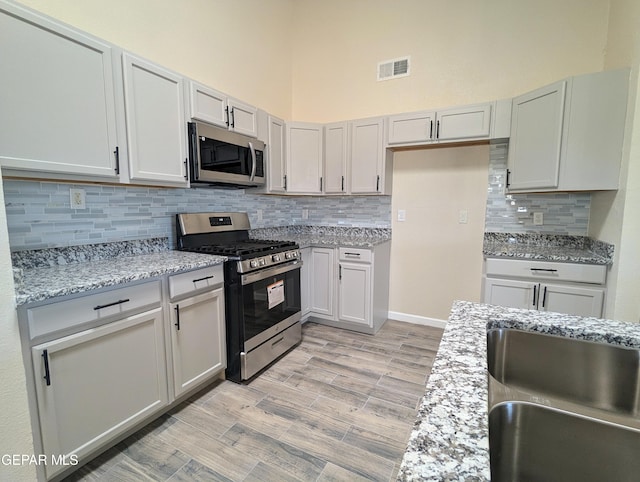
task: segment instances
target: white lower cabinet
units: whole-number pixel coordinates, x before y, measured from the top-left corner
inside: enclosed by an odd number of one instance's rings
[[[371,334],[376,333],[388,317],[388,299],[390,256],[390,243],[386,242],[371,248],[359,248],[345,247],[337,248],[315,247],[311,248],[310,283],[311,302],[309,316],[317,322]]]
[[[601,265],[585,265],[566,263],[496,259],[487,259],[485,264],[486,274],[484,281],[484,303],[516,308],[555,312],[590,317],[602,317],[605,293],[606,267]]]
[[[313,314],[324,318],[331,319],[335,319],[335,270],[336,272],[335,262],[336,256],[334,248],[318,248],[314,247],[311,251],[311,269],[310,310]]]
[[[32,347],[32,357],[43,453],[47,455],[46,477],[50,478],[68,467],[73,457],[82,458],[162,408],[168,401],[164,346],[162,309],[159,307],[124,319]],[[60,465],[51,462],[61,456]]]
[[[301,295],[301,314],[303,321],[310,311],[311,283],[311,248],[307,247],[300,250],[301,254],[302,264],[300,271]]]
[[[170,331],[171,335],[174,396],[178,397],[190,389],[221,372],[226,366],[225,335],[224,296],[223,287],[170,304]]]

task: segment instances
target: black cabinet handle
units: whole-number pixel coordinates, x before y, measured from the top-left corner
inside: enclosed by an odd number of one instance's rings
[[[339,265],[339,280],[343,279],[342,278],[342,267],[343,266]]]
[[[286,192],[287,188],[287,177],[285,174],[283,178],[284,182],[284,189]]]
[[[341,191],[345,192],[344,191],[344,176],[341,176]]]
[[[535,272],[537,271],[554,273],[558,271],[557,269],[553,269],[535,268],[530,268],[530,270]]]
[[[98,310],[109,307],[125,303],[130,301],[130,299],[125,299],[123,300],[119,300],[115,302],[103,305],[99,305],[94,307],[93,309],[96,310]]]
[[[439,139],[440,123],[440,121],[437,121],[436,126],[436,138]]]
[[[118,174],[120,173],[119,153],[119,148],[120,147],[116,146],[114,151],[115,163],[116,164],[115,169],[115,173]]]
[[[545,286],[544,288],[542,304],[542,307],[545,308],[547,292],[547,287]]]
[[[209,279],[213,279],[215,277],[212,275],[210,276],[209,276],[197,279],[192,280],[194,284],[195,283],[200,282],[200,281],[204,281]]]
[[[233,107],[230,111],[231,117],[230,115],[231,128],[234,128],[235,126],[235,116],[234,109]]]
[[[180,328],[180,318],[179,305],[177,305],[175,306],[176,318],[176,323],[174,324],[179,332]]]
[[[511,171],[508,169],[507,168],[506,175],[506,188],[509,188],[510,184],[510,177]]]
[[[42,355],[44,362],[45,374],[43,378],[46,382],[46,385],[49,386],[51,385],[51,381],[49,364],[48,355],[48,350],[44,349]]]
[[[185,172],[184,176],[185,180],[188,180],[188,158],[185,158],[184,164],[185,168]]]
[[[344,252],[345,256],[353,256],[360,257],[361,255],[360,253],[348,252]]]
[[[229,108],[227,105],[225,108],[226,119],[225,121],[227,126],[229,127],[230,125],[230,119]]]
[[[432,139],[433,137],[433,120],[431,120],[430,123],[430,131],[429,138]]]
[[[376,188],[376,192],[379,192],[380,177],[381,176],[377,175]]]
[[[323,189],[323,177],[320,177],[320,191],[324,190]]]
[[[537,303],[536,299],[537,295],[537,285],[534,285],[533,290],[533,306],[536,307],[537,307]]]

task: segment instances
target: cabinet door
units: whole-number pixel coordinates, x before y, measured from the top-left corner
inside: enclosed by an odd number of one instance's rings
[[[46,454],[57,456],[75,454],[82,457],[100,445],[114,438],[168,403],[162,316],[161,307],[128,318],[33,347],[32,356],[43,447]],[[48,478],[67,467],[47,464],[46,473]]]
[[[508,186],[511,190],[545,188],[554,188],[558,186],[558,181],[564,112],[566,81],[561,81],[513,99],[511,137],[509,145],[508,164],[510,181]]]
[[[384,153],[383,138],[383,122],[382,118],[351,121],[351,154],[349,176],[350,192],[354,194],[373,194],[382,192],[384,184],[383,157]]]
[[[270,192],[285,192],[287,188],[286,181],[285,135],[285,124],[283,120],[269,115],[268,122],[268,139],[267,143],[268,155],[268,188]]]
[[[428,142],[432,141],[435,137],[435,123],[436,113],[433,111],[411,113],[394,115],[388,117],[388,144],[406,144]]]
[[[339,265],[339,309],[338,316],[340,320],[365,324],[372,327],[371,306],[371,265],[360,263],[353,263],[341,262]]]
[[[191,80],[189,83],[190,107],[190,118],[226,128],[228,127],[227,110],[227,98],[225,94]]]
[[[171,324],[170,328],[171,336],[173,361],[174,393],[176,397],[217,374],[226,367],[224,299],[223,287],[179,302],[170,304],[171,316]]]
[[[308,314],[311,308],[311,273],[312,269],[311,260],[311,248],[304,248],[299,251],[301,252],[302,264],[300,271],[301,295],[301,309],[303,317]]]
[[[485,285],[484,303],[508,307],[526,309],[535,309],[538,295],[539,286],[537,283],[511,280],[485,278]]]
[[[542,293],[538,304],[540,310],[563,313],[587,317],[601,317],[604,298],[604,289],[590,288],[546,284],[541,286]]]
[[[125,112],[127,120],[127,134],[130,170],[130,178],[134,180],[157,181],[186,185],[186,130],[183,88],[183,78],[178,75],[152,63],[125,53],[123,59],[125,94]]]
[[[287,191],[294,193],[307,193],[320,194],[322,190],[322,126],[317,124],[296,122],[287,124]]]
[[[458,139],[462,140],[476,138],[488,138],[490,133],[491,119],[491,104],[483,104],[481,105],[460,107],[462,108],[449,109],[437,112],[436,129],[437,139],[441,141]]]
[[[0,77],[2,84],[0,91],[0,165],[4,168],[117,178],[114,150],[118,145],[116,122],[116,103],[112,57],[115,55],[111,46],[8,3],[3,3],[0,8]]]
[[[229,118],[230,130],[253,137],[257,137],[257,108],[254,107],[232,98],[229,98],[227,102],[229,110]]]
[[[311,255],[311,270],[312,274],[311,279],[311,312],[334,320],[335,314],[335,250],[328,248],[312,248]]]
[[[345,122],[325,125],[324,130],[325,134],[324,141],[324,165],[325,169],[324,182],[324,189],[325,193],[346,193],[346,171],[348,151],[348,124]]]

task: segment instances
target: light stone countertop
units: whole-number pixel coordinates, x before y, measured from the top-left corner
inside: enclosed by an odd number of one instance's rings
[[[223,264],[225,257],[170,250],[158,252],[57,265],[22,269],[20,283],[16,283],[16,302],[18,306],[28,303],[47,300],[52,298],[135,281],[142,280],[173,273]]]
[[[397,481],[490,481],[487,409],[488,405],[486,349],[486,330],[493,328],[513,328],[592,341],[603,342],[640,349],[640,324],[500,307],[456,300],[453,305],[433,366],[398,476]]]

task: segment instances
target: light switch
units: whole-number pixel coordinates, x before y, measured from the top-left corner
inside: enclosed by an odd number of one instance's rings
[[[406,210],[402,209],[398,209],[397,216],[397,218],[398,222],[402,222],[406,221]]]
[[[459,224],[466,224],[468,221],[468,211],[466,210],[460,210],[459,213],[459,218],[458,220]]]

